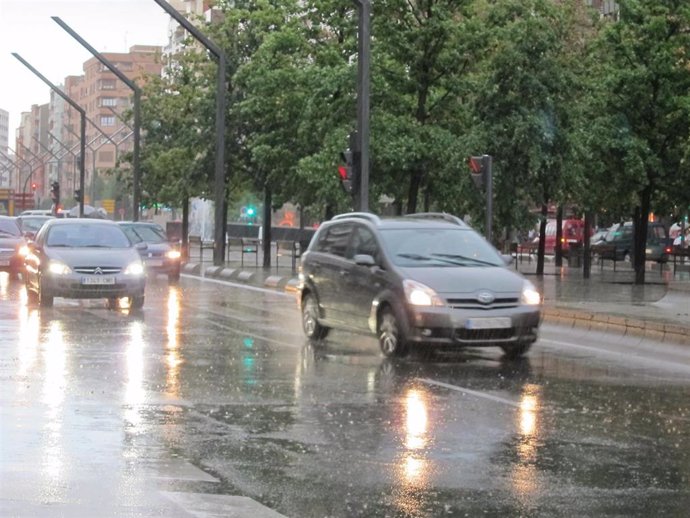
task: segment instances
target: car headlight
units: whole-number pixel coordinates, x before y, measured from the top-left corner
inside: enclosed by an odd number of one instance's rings
[[[521,300],[523,304],[530,305],[537,305],[541,304],[541,296],[540,294],[532,283],[526,280],[523,286]]]
[[[443,306],[444,303],[434,290],[423,284],[412,280],[407,279],[403,281],[403,286],[406,299],[409,303],[415,306]]]
[[[131,263],[125,268],[124,273],[124,274],[129,275],[142,275],[144,272],[144,268],[142,263],[138,261],[136,262]]]
[[[180,259],[181,255],[180,251],[176,250],[168,250],[170,251],[166,252],[166,256],[168,259],[172,259],[175,260]]]
[[[27,245],[23,245],[19,247],[17,251],[17,254],[22,257],[26,257],[30,252],[29,248]]]
[[[66,275],[72,272],[71,268],[65,264],[59,261],[51,260],[48,265],[48,269],[51,274],[58,275]]]

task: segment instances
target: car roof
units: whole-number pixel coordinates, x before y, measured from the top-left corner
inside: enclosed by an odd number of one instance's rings
[[[90,223],[102,225],[110,225],[117,226],[115,222],[111,220],[95,218],[52,218],[45,224],[52,226],[60,226],[81,224],[86,223]]]
[[[355,213],[345,213],[336,216],[326,223],[348,221],[365,221],[376,227],[383,229],[437,228],[443,228],[468,230],[472,228],[459,218],[455,216],[445,213],[418,213],[401,216],[387,217],[382,218],[374,214],[357,212]]]

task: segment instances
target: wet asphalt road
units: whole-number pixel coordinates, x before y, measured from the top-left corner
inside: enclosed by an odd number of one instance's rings
[[[477,350],[433,357],[388,361],[380,357],[374,339],[336,332],[318,348],[304,342],[294,295],[187,277],[172,288],[161,278],[149,284],[144,312],[107,311],[104,302],[56,300],[54,309],[27,309],[23,288],[2,274],[0,287],[0,516],[177,516],[402,517],[476,516],[689,516],[690,504],[690,349],[544,325],[540,339],[526,359],[517,362],[503,361],[498,350]]]

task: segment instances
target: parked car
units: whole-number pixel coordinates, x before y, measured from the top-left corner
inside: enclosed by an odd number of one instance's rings
[[[541,317],[541,297],[532,284],[507,266],[506,258],[459,218],[445,214],[415,214],[385,220],[368,213],[341,214],[321,225],[301,259],[299,296],[304,333],[311,340],[325,338],[331,328],[376,334],[384,356],[404,356],[412,345],[420,349],[478,346],[499,346],[510,357],[523,355],[536,339]]]
[[[561,249],[564,254],[567,255],[571,246],[576,245],[582,246],[584,243],[584,220],[580,219],[569,218],[562,220],[562,226]],[[545,232],[545,253],[550,254],[555,253],[557,232],[557,220],[548,220]],[[533,241],[538,244],[539,240],[538,235]]]
[[[112,221],[91,219],[52,219],[43,226],[36,235],[35,241],[29,244],[29,252],[25,258],[26,269],[25,282],[29,303],[48,307],[53,305],[54,297],[86,299],[106,298],[110,308],[117,308],[121,298],[127,298],[131,309],[139,309],[144,305],[146,273],[137,248],[147,248],[145,243],[134,246],[119,226]]]
[[[17,278],[19,274],[24,272],[24,257],[28,252],[27,243],[14,217],[0,216],[0,271],[8,272],[11,278]]]
[[[53,219],[53,216],[43,215],[21,215],[16,217],[17,224],[25,238],[32,240],[38,231],[48,220]]]
[[[118,222],[130,240],[134,243],[146,243],[148,248],[140,250],[141,257],[145,264],[147,270],[155,274],[161,273],[166,274],[170,282],[176,282],[180,279],[181,259],[181,252],[169,240],[164,229],[159,224],[148,222]]]
[[[634,239],[632,222],[626,222],[613,225],[608,231],[604,240],[592,246],[593,253],[604,259],[621,260],[630,261],[633,251],[633,245]],[[663,224],[654,222],[648,222],[646,250],[646,260],[663,263],[667,261],[672,247]]]

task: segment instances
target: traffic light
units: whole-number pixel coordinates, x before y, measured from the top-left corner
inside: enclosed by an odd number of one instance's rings
[[[74,194],[74,198],[76,202],[81,202],[82,198],[82,194],[81,189],[75,189]]]
[[[37,183],[32,181],[31,186],[32,191],[36,191],[37,189]]]
[[[349,194],[352,194],[354,190],[354,153],[349,148],[340,154],[342,162],[345,163],[338,166],[338,172],[341,185],[344,191]]]
[[[252,218],[255,216],[256,216],[256,211],[255,207],[251,206],[247,206],[246,211],[246,213],[247,217]]]
[[[50,192],[51,198],[54,204],[58,205],[60,201],[60,187],[59,182],[55,181],[51,183],[51,188]]]
[[[468,162],[471,172],[472,179],[475,184],[480,190],[484,190],[486,187],[488,174],[491,166],[491,156],[487,155],[480,156],[471,156],[468,158]]]

